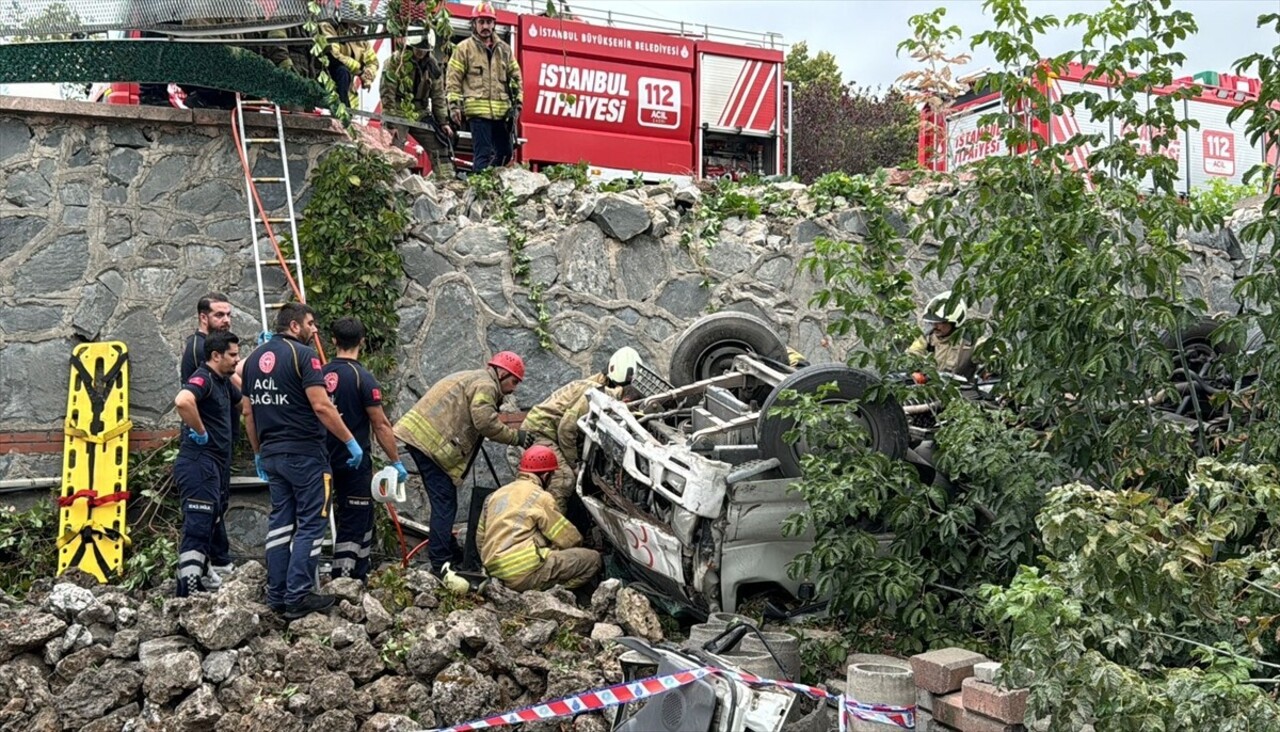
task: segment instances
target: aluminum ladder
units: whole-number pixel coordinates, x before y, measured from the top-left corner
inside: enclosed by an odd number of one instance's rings
[[[301,303],[306,303],[305,287],[293,192],[284,133],[282,112],[277,104],[266,100],[247,100],[237,92],[233,132],[244,174],[246,195],[253,247],[260,322],[264,335],[274,331],[274,318],[268,320],[268,311],[283,307],[284,301],[267,301],[263,283],[263,267],[279,266],[284,274],[294,297]],[[282,172],[277,176],[254,176],[250,151],[254,146],[277,146]],[[258,184],[283,185],[286,199],[287,217],[270,217],[263,207],[258,191]],[[245,121],[246,112],[274,115],[275,137],[248,137]],[[288,223],[288,232],[293,251],[290,257],[284,253],[275,234],[274,225]],[[322,545],[331,553],[336,543],[336,525],[334,513],[330,505],[328,512],[329,532]],[[322,361],[324,357],[317,334],[315,345]],[[327,559],[322,555],[317,572]],[[318,575],[315,584],[319,587]]]
[[[284,301],[268,301],[263,284],[263,267],[276,266],[281,268],[297,300],[306,303],[305,288],[292,186],[281,111],[278,105],[266,100],[246,100],[237,93],[236,104],[235,132],[245,178],[245,188],[252,239],[259,310],[259,320],[263,332],[273,332],[274,318],[268,319],[268,311],[277,309],[283,305]],[[253,147],[274,145],[278,152],[282,170],[279,176],[254,176],[250,152]],[[263,208],[258,191],[259,184],[283,185],[287,204],[287,217],[270,217]],[[274,115],[275,137],[249,137],[245,122],[246,112]],[[286,223],[293,253],[287,257],[279,245],[274,226]]]

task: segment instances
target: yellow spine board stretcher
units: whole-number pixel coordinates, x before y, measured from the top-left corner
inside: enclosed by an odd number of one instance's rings
[[[64,432],[64,451],[62,484],[59,498],[58,575],[76,566],[104,582],[119,575],[123,566],[123,551],[130,542],[126,529],[128,433],[132,425],[128,417],[129,364],[127,346],[121,342],[81,344],[75,347],[70,362],[70,378]]]

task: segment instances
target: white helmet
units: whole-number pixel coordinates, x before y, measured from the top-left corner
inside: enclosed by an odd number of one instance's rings
[[[926,306],[922,318],[923,322],[930,325],[947,321],[957,327],[963,324],[967,316],[967,305],[963,300],[959,300],[954,306],[948,308],[948,304],[952,296],[952,291],[948,290],[933,297]]]
[[[612,353],[607,366],[606,375],[609,381],[618,385],[629,385],[635,377],[642,360],[638,352],[633,347],[623,347]]]

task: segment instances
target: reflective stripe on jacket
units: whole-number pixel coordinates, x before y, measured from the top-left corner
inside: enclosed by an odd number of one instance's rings
[[[582,535],[557,509],[553,497],[542,489],[537,477],[521,472],[514,481],[504,486],[486,499],[477,530],[477,542],[484,567],[489,575],[505,581],[518,580],[539,569],[551,549],[568,549],[582,544]]]
[[[518,104],[522,104],[521,71],[510,46],[497,38],[492,47],[487,47],[478,37],[473,36],[456,45],[449,63],[446,76],[446,97],[450,106],[460,105],[468,118],[504,119],[511,107],[512,98]]]
[[[490,368],[455,373],[436,383],[393,427],[396,438],[426,453],[456,484],[460,483],[472,456],[482,437],[504,444],[513,445],[518,443],[517,431],[500,422],[498,406],[503,397],[497,378]]]
[[[592,389],[601,387],[604,383],[604,375],[597,374],[589,378],[571,382],[559,388],[545,400],[531,409],[526,416],[522,428],[536,436],[556,443],[561,420],[580,400],[585,402],[585,394]]]
[[[376,75],[379,64],[377,55],[368,40],[337,42],[331,41],[326,48],[329,54],[345,66],[355,76],[365,76],[371,79]],[[353,28],[345,27],[341,31],[331,23],[323,21],[320,25],[320,32],[329,39],[346,35],[355,35],[364,31],[357,26]]]

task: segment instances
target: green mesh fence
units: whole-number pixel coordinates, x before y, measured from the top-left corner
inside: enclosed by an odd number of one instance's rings
[[[278,104],[308,108],[328,106],[325,90],[316,82],[278,68],[262,56],[245,49],[211,44],[167,42],[76,41],[0,45],[0,84],[19,83],[89,83],[119,81],[146,83],[168,83],[208,87],[241,93],[253,98],[268,99]]]

